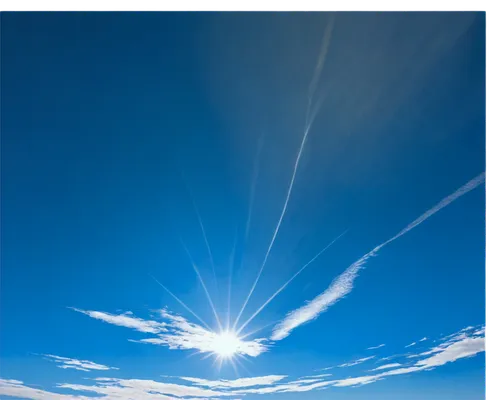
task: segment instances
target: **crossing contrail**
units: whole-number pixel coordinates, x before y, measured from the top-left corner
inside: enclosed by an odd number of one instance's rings
[[[479,175],[442,200],[415,220],[394,236],[376,247],[348,267],[340,276],[335,279],[325,291],[301,307],[291,312],[275,327],[271,336],[271,340],[280,340],[288,336],[292,330],[305,323],[316,318],[329,307],[348,294],[353,290],[353,283],[360,270],[366,262],[377,254],[383,247],[402,236],[413,229],[439,211],[454,201],[485,182],[485,174],[484,172]]]
[[[265,307],[279,294],[301,273],[312,263],[319,257],[327,250],[339,239],[348,231],[346,230],[341,234],[333,240],[318,253],[309,261],[305,264],[286,282],[253,314],[238,330],[237,333],[240,333]]]
[[[269,256],[280,228],[281,224],[286,213],[291,194],[295,181],[296,175],[300,162],[305,144],[313,122],[310,114],[311,110],[312,101],[323,67],[327,52],[333,26],[333,19],[330,19],[324,33],[321,49],[311,83],[309,87],[308,96],[308,103],[306,115],[306,122],[302,139],[296,159],[294,164],[292,176],[289,184],[284,204],[271,240],[256,278],[237,317],[233,326],[236,326],[252,295],[266,265]]]

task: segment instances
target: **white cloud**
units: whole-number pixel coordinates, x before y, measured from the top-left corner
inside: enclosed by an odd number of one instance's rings
[[[386,364],[378,367],[374,369],[371,370],[374,371],[387,369],[390,369],[398,367],[402,366],[401,365],[400,363],[389,363],[391,364]]]
[[[367,350],[372,350],[381,348],[385,346],[385,344],[380,344],[380,345],[367,348]]]
[[[241,378],[233,380],[208,380],[199,378],[187,377],[181,377],[181,379],[194,383],[196,385],[203,386],[211,388],[240,388],[256,386],[271,385],[277,382],[282,380],[288,376],[284,375],[269,375],[267,376],[263,376],[247,378]]]
[[[325,291],[301,307],[288,313],[286,317],[274,327],[271,339],[276,341],[286,338],[294,329],[303,324],[316,318],[334,304],[352,291],[354,282],[363,265],[373,257],[384,247],[407,233],[422,223],[436,213],[470,191],[482,184],[485,180],[485,173],[482,173],[442,200],[415,220],[394,236],[376,247],[349,266],[342,274],[335,279]]]
[[[421,366],[425,368],[429,368],[443,365],[450,362],[453,362],[459,359],[473,356],[485,350],[485,342],[484,337],[474,337],[470,338],[466,338],[450,344],[443,348],[436,354],[426,359],[420,360],[416,363],[417,366]]]
[[[181,385],[173,383],[158,382],[153,380],[133,379],[115,379],[110,378],[103,380],[99,380],[96,385],[91,386],[78,384],[61,384],[57,386],[60,388],[69,389],[77,391],[90,392],[104,396],[104,399],[155,399],[172,399],[180,397],[212,398],[232,396],[230,393],[192,386]],[[103,397],[98,398],[103,400]]]
[[[102,371],[107,370],[118,370],[118,368],[113,367],[109,367],[105,365],[95,363],[91,361],[74,359],[53,355],[47,354],[43,354],[43,356],[50,360],[55,362],[59,368],[66,369],[72,369],[89,372],[91,370],[98,370]]]
[[[347,367],[355,366],[365,362],[374,358],[376,356],[370,356],[368,357],[362,358],[355,360],[351,362],[345,363],[337,366],[342,368]]]
[[[321,374],[315,375],[305,376],[302,378],[322,378],[332,376],[332,374],[328,373],[326,374]]]
[[[427,337],[424,337],[418,341],[422,342],[428,340],[428,338]]]
[[[406,374],[432,369],[458,360],[464,358],[473,356],[485,350],[484,336],[474,336],[475,332],[471,334],[463,330],[455,334],[448,336],[446,341],[440,345],[428,351],[415,355],[415,357],[425,357],[416,362],[413,366],[395,369],[377,374],[345,379],[336,381],[335,386],[356,386],[362,384],[372,383],[390,376]],[[432,354],[429,358],[425,356]]]
[[[409,344],[404,347],[407,348],[412,347],[416,345],[416,342],[413,342]]]
[[[117,315],[98,311],[88,311],[70,307],[73,310],[87,315],[92,318],[96,319],[115,325],[130,328],[139,331],[139,332],[156,334],[167,331],[165,323],[156,321],[146,320],[133,316],[133,314],[129,312]]]
[[[169,313],[166,309],[160,310],[160,315],[165,321],[161,322],[150,320],[145,320],[134,316],[129,312],[116,315],[105,312],[74,309],[74,310],[99,320],[112,324],[136,330],[145,333],[156,334],[152,337],[130,341],[139,343],[165,346],[171,349],[192,350],[197,350],[203,353],[213,353],[216,349],[218,341],[218,334],[194,323],[189,322],[183,317]],[[268,347],[266,340],[261,338],[252,340],[240,340],[235,354],[245,355],[255,357],[266,351]]]
[[[0,395],[23,399],[40,400],[88,400],[95,399],[95,397],[77,396],[58,393],[50,392],[26,386],[22,381],[5,379],[0,379]]]

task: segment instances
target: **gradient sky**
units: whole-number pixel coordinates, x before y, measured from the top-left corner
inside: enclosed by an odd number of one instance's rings
[[[469,400],[484,397],[485,250],[485,37],[484,13],[239,13],[1,13],[1,201],[0,398],[57,399],[148,399],[203,398],[350,399]],[[301,273],[246,326],[245,348],[235,360],[218,365],[205,347],[212,345],[210,333],[169,291],[217,332],[217,322],[185,247],[197,267],[223,326],[234,323],[260,270],[283,210],[283,217],[261,275],[238,324],[242,324],[297,271],[340,234],[344,234]],[[423,215],[426,220],[382,248],[352,275],[347,268]],[[334,297],[308,321],[300,322],[306,311],[319,305],[324,292]],[[472,184],[449,201],[439,202],[472,180]],[[309,131],[299,158],[298,153],[307,127]]]

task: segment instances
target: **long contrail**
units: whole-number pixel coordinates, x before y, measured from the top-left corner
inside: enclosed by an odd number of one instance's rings
[[[260,169],[260,157],[263,145],[263,136],[259,136],[257,152],[255,159],[253,169],[252,177],[252,181],[250,191],[249,208],[246,223],[245,234],[244,239],[244,243],[247,241],[250,227],[251,218],[252,218],[256,187]]]
[[[334,24],[334,19],[332,15],[329,19],[326,27],[324,33],[321,46],[320,52],[315,69],[308,91],[308,95],[309,103],[311,103],[314,96],[316,92],[317,87],[324,65],[325,60],[328,53],[328,50],[330,43],[331,36]]]
[[[215,317],[217,323],[220,330],[221,331],[223,330],[222,325],[219,318],[217,313],[213,302],[207,288],[197,267],[190,253],[187,248],[181,240],[181,242],[188,256],[192,266],[200,282],[205,293],[210,306]]]
[[[262,310],[279,294],[301,273],[312,263],[319,257],[327,250],[339,239],[348,231],[346,230],[341,234],[333,240],[318,253],[310,260],[305,264],[286,282],[253,314],[238,330],[237,333],[239,334]]]
[[[256,278],[237,317],[233,326],[236,326],[250,299],[261,276],[278,233],[283,219],[286,213],[291,194],[294,184],[298,168],[306,141],[312,125],[313,121],[310,115],[312,99],[316,89],[317,83],[321,74],[327,52],[334,20],[330,20],[326,28],[322,43],[321,50],[308,93],[308,104],[306,116],[306,122],[303,136],[295,162],[291,179],[288,188],[284,204],[271,240]]]
[[[154,280],[169,294],[180,304],[189,312],[203,324],[208,330],[212,332],[212,330],[209,325],[181,300],[175,295],[158,280],[153,276],[154,275],[149,274],[153,280]]]
[[[305,323],[316,318],[329,307],[348,294],[353,290],[353,283],[363,265],[371,258],[375,256],[383,247],[402,236],[457,199],[485,182],[485,174],[484,172],[479,175],[442,200],[436,205],[427,211],[394,236],[376,247],[348,267],[340,276],[335,279],[325,291],[303,306],[289,313],[282,322],[275,327],[271,336],[271,340],[280,340],[288,336],[292,330]]]

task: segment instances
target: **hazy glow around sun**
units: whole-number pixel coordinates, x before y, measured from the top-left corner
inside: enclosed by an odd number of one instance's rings
[[[226,331],[220,333],[215,336],[213,343],[213,352],[222,358],[230,358],[237,353],[242,343],[235,332]]]

